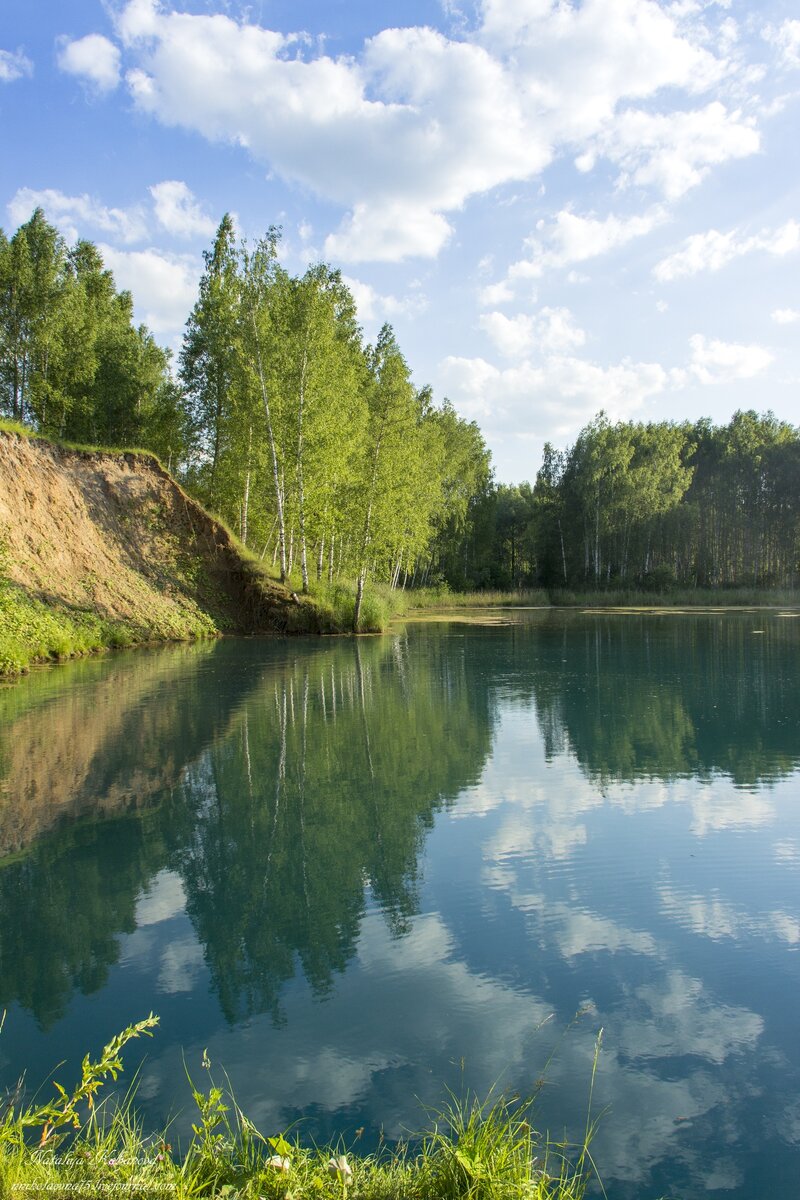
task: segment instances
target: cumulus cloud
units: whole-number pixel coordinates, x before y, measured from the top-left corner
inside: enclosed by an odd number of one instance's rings
[[[526,256],[511,264],[504,280],[487,286],[481,290],[480,299],[487,306],[508,302],[513,298],[520,284],[540,278],[548,269],[556,269],[584,262],[607,253],[635,239],[646,235],[668,218],[666,210],[659,205],[646,213],[625,218],[611,214],[604,218],[580,215],[567,208],[559,211],[552,222],[538,221],[536,233],[524,240]]]
[[[189,238],[195,236],[211,236],[215,230],[215,222],[204,213],[186,183],[178,180],[168,180],[152,186],[149,190],[152,197],[155,215],[159,224],[166,232],[181,238]]]
[[[758,235],[746,236],[736,229],[726,232],[721,232],[714,229],[690,236],[679,250],[658,262],[652,271],[660,282],[668,282],[705,271],[717,271],[736,258],[759,251],[778,257],[783,257],[800,249],[800,223],[790,220],[775,230],[764,230]]]
[[[789,308],[776,309],[771,313],[771,317],[774,322],[781,325],[786,325],[793,324],[800,321],[800,311]]]
[[[800,19],[787,19],[779,26],[768,25],[762,32],[765,39],[778,47],[784,65],[793,68],[800,67]]]
[[[800,922],[797,917],[782,910],[776,910],[754,916],[742,908],[724,899],[716,889],[706,896],[664,884],[658,889],[663,911],[683,927],[715,941],[730,939],[739,940],[745,935],[781,941],[793,946],[800,942]]]
[[[198,256],[169,253],[150,248],[139,251],[126,251],[100,243],[99,249],[107,266],[113,271],[117,285],[131,291],[140,317],[154,333],[172,335],[182,327],[195,301],[202,265]]]
[[[355,278],[343,275],[343,281],[349,289],[356,303],[359,319],[363,321],[374,321],[401,316],[412,316],[423,312],[427,307],[427,298],[418,291],[404,297],[399,297],[389,294],[381,294],[371,285]]]
[[[480,324],[502,356],[515,360],[504,368],[482,357],[447,356],[439,363],[437,385],[468,418],[476,420],[501,449],[505,440],[570,439],[602,408],[612,420],[633,419],[653,397],[694,384],[712,385],[753,378],[763,372],[773,360],[772,352],[760,345],[733,343],[696,334],[689,339],[689,356],[685,364],[669,369],[657,362],[642,362],[627,358],[617,363],[601,364],[575,354],[586,338],[567,309],[544,308],[536,312],[508,317],[498,311],[482,314]]]
[[[691,356],[688,372],[703,384],[717,384],[752,378],[766,369],[773,360],[773,355],[764,347],[752,344],[729,343],[716,339],[709,339],[697,333],[690,338]]]
[[[13,82],[26,76],[31,76],[33,72],[33,64],[20,48],[14,52],[0,49],[0,82],[6,83]]]
[[[468,418],[479,420],[487,432],[519,436],[523,429],[528,436],[561,437],[572,434],[602,407],[612,419],[625,419],[638,410],[646,399],[663,391],[668,381],[667,372],[658,364],[624,360],[618,364],[604,366],[573,356],[551,356],[540,364],[527,360],[502,370],[482,358],[446,357],[440,365],[439,372],[443,388]]]
[[[734,69],[727,55],[731,31],[712,42],[683,20],[678,10],[646,0],[586,0],[579,6],[548,1],[483,0],[475,27],[454,39],[428,27],[382,29],[354,55],[334,57],[319,50],[304,35],[279,33],[223,14],[191,14],[144,0],[129,0],[117,14],[116,29],[132,65],[125,78],[136,106],[164,124],[194,130],[210,140],[236,143],[285,179],[306,186],[346,210],[341,225],[326,242],[325,253],[347,261],[398,260],[410,254],[433,257],[453,235],[449,217],[471,198],[507,182],[531,180],[564,149],[576,154],[583,170],[603,155],[621,167],[622,178],[675,195],[700,180],[711,165],[758,149],[757,130],[718,101],[674,114],[675,89],[693,96],[720,84]],[[115,80],[119,60],[106,52],[106,73],[95,82]],[[650,103],[661,93],[667,112],[653,111]]]
[[[655,188],[669,200],[675,200],[700,183],[712,166],[754,154],[760,149],[760,136],[753,119],[738,110],[731,112],[719,101],[713,101],[703,108],[669,113],[654,113],[648,110],[625,110],[596,140],[597,151],[620,167],[619,186],[635,185]]]
[[[420,206],[401,202],[387,204],[377,211],[364,203],[357,203],[338,231],[328,236],[325,242],[325,254],[341,260],[354,263],[372,261],[398,262],[411,255],[434,258],[450,238],[453,228],[442,215]]]
[[[124,243],[131,243],[143,239],[147,233],[147,222],[141,207],[122,208],[108,207],[87,193],[75,196],[68,195],[56,189],[43,189],[39,190],[23,187],[18,190],[7,206],[10,217],[15,224],[26,222],[36,207],[42,208],[48,220],[55,224],[69,241],[74,241],[86,231],[99,231]]]
[[[499,351],[504,355],[511,358],[519,357],[535,349],[545,353],[560,353],[574,349],[584,344],[586,337],[584,331],[577,326],[570,311],[562,307],[558,308],[544,307],[539,312],[531,314],[521,313],[509,318],[497,311],[481,315],[479,322]]]
[[[120,81],[120,62],[121,56],[119,48],[106,37],[96,34],[91,34],[74,40],[63,39],[58,56],[58,66],[64,71],[80,78],[100,92],[108,92],[116,88]]]

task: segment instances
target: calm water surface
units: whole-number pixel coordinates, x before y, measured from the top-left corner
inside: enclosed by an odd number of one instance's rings
[[[162,1020],[144,1063],[138,1099],[153,1126],[175,1117],[175,1139],[189,1122],[183,1060],[200,1083],[202,1049],[229,1074],[242,1108],[270,1135],[301,1117],[307,1138],[328,1139],[364,1126],[363,1146],[418,1130],[445,1087],[531,1091],[551,1058],[538,1110],[539,1127],[578,1137],[583,1125],[595,1036],[605,1030],[595,1101],[608,1109],[593,1149],[610,1200],[793,1195],[800,1179],[800,619],[787,614],[612,615],[534,612],[506,615],[508,625],[418,624],[377,639],[302,642],[247,640],[124,654],[35,674],[0,693],[0,1003],[10,1011],[0,1042],[0,1086],[12,1084],[25,1066],[34,1085],[65,1057],[57,1077],[68,1083],[80,1056],[153,1008]]]

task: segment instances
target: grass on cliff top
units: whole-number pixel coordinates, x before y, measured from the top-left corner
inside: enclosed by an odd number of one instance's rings
[[[133,1200],[165,1196],[188,1200],[216,1197],[226,1200],[362,1200],[582,1200],[592,1167],[589,1145],[595,1129],[590,1105],[598,1057],[596,1051],[583,1144],[572,1148],[542,1139],[531,1126],[531,1104],[491,1095],[484,1103],[473,1097],[455,1099],[433,1115],[427,1132],[401,1146],[362,1156],[343,1147],[309,1148],[284,1131],[265,1136],[242,1112],[229,1090],[215,1084],[205,1051],[202,1066],[207,1072],[206,1091],[187,1078],[197,1112],[187,1147],[171,1146],[169,1130],[146,1135],[135,1112],[135,1089],[115,1104],[97,1102],[98,1093],[109,1076],[115,1079],[122,1068],[121,1050],[130,1039],[149,1035],[159,1019],[152,1015],[113,1038],[96,1061],[84,1058],[80,1081],[70,1094],[56,1083],[52,1102],[25,1102],[23,1080],[5,1103],[0,1117],[0,1194],[15,1197],[79,1196],[123,1192]]]
[[[0,418],[0,432],[14,433],[29,440],[40,441],[63,449],[75,451],[85,454],[102,454],[120,457],[127,455],[133,455],[150,459],[160,467],[165,470],[157,454],[151,450],[138,447],[129,447],[109,446],[72,442],[43,434],[30,427],[16,421]]]

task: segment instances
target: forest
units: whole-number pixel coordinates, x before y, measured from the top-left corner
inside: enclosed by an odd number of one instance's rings
[[[672,587],[795,587],[800,556],[800,430],[767,413],[736,412],[729,422],[612,422],[601,412],[564,451],[548,444],[533,483],[501,484],[494,481],[490,454],[478,425],[461,418],[447,399],[435,404],[430,387],[417,386],[391,326],[383,326],[374,345],[365,342],[352,296],[338,272],[322,262],[293,277],[279,262],[280,231],[272,227],[254,246],[238,240],[231,217],[225,215],[204,258],[204,272],[176,362],[134,318],[131,293],[119,291],[96,246],[82,239],[70,247],[40,209],[9,238],[0,229],[0,417],[69,443],[150,449],[195,497],[226,522],[255,555],[306,592],[316,581],[354,583],[356,623],[367,578],[398,588],[431,586],[458,591],[544,587],[551,590],[625,588],[664,592]]]

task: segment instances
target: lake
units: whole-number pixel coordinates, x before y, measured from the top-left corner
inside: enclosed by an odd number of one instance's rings
[[[9,1012],[0,1040],[0,1086],[12,1086],[23,1068],[33,1088],[66,1058],[55,1078],[70,1084],[81,1056],[153,1009],[162,1019],[153,1041],[127,1047],[128,1075],[143,1060],[137,1103],[153,1127],[172,1119],[174,1142],[190,1124],[187,1072],[204,1087],[203,1049],[219,1082],[227,1071],[242,1109],[270,1136],[299,1121],[304,1140],[343,1139],[364,1149],[420,1131],[445,1090],[538,1092],[536,1125],[556,1136],[582,1136],[596,1036],[604,1030],[594,1103],[603,1116],[592,1151],[610,1200],[789,1195],[800,1177],[800,616],[773,611],[678,614],[533,611],[411,623],[383,637],[318,640],[241,639],[122,653],[41,671],[0,690],[0,1002]]]

